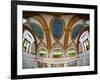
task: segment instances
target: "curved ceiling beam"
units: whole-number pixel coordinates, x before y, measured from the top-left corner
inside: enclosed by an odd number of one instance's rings
[[[69,36],[70,34],[70,30],[71,32],[72,27],[76,21],[77,22],[79,19],[80,21],[80,16],[79,18],[76,14],[76,16],[72,17],[70,21],[69,21],[67,26],[65,30],[65,34],[64,43],[64,49],[67,49]]]
[[[40,15],[36,15],[32,17],[41,23],[39,24],[43,25],[42,26],[46,36],[47,44],[47,48],[50,52],[51,46],[51,42],[49,30],[48,26],[44,18]]]

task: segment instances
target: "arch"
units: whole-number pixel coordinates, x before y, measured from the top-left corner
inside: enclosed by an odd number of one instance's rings
[[[50,52],[51,48],[51,42],[49,30],[48,26],[44,18],[40,15],[34,15],[33,18],[40,22],[40,23],[42,26],[46,36],[47,43],[47,47]]]
[[[67,49],[68,44],[68,40],[72,26],[73,26],[73,24],[79,20],[80,20],[80,16],[79,18],[76,14],[76,16],[72,17],[67,26],[65,30],[65,34],[64,43],[64,49]]]
[[[90,32],[89,31],[89,25],[88,27],[84,27],[81,31],[78,36],[77,43],[77,49],[78,51],[79,41],[79,40],[82,34],[86,31]]]
[[[56,48],[52,50],[52,55],[51,53],[52,56],[51,57],[57,58],[61,58],[63,53],[63,52],[60,48]]]
[[[67,55],[68,57],[72,57],[76,56],[77,51],[76,50],[76,49],[72,47],[67,50]]]
[[[27,31],[31,34],[32,34],[32,35],[35,40],[34,39],[35,49],[35,55],[37,51],[37,41],[35,36],[32,30],[28,27],[23,25],[23,34],[25,30],[26,31]],[[29,37],[33,38],[31,36]]]
[[[40,49],[39,48],[37,54],[38,52],[39,56],[41,56],[45,57],[46,56],[47,58],[48,54],[48,50],[42,47]]]

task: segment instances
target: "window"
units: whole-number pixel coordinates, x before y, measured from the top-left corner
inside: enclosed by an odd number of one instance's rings
[[[72,49],[69,49],[67,55],[68,53],[68,57],[74,57],[76,54],[76,50],[74,48],[70,48]]]
[[[23,47],[25,52],[29,52],[30,43],[26,38],[23,43]]]
[[[53,57],[56,58],[60,58],[62,55],[62,51],[59,49],[55,49],[52,54],[53,54]]]
[[[39,56],[42,57],[46,57],[47,56],[47,52],[46,49],[42,48],[38,51]]]
[[[87,38],[83,43],[85,47],[85,48],[87,52],[90,48],[89,40]]]

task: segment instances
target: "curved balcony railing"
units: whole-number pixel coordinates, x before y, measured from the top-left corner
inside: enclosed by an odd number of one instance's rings
[[[35,57],[35,60],[39,62],[48,63],[64,63],[74,61],[78,60],[78,56],[74,57],[68,58],[51,58],[39,57]]]
[[[89,51],[86,52],[78,55],[77,55],[73,57],[63,57],[59,58],[45,57],[38,57],[40,56],[30,54],[31,56],[32,59],[33,57],[33,61],[47,63],[66,63],[76,61],[80,59],[81,58],[83,58],[85,54],[85,58],[87,53],[88,55],[89,53]],[[28,53],[28,55],[29,55],[29,54]],[[82,56],[83,54],[83,57]]]

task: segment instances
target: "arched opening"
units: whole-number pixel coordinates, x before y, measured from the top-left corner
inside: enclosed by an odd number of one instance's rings
[[[53,49],[52,56],[54,58],[61,58],[62,56],[62,51],[59,49],[55,49],[54,51]]]
[[[25,38],[23,42],[23,50],[28,53],[29,53],[29,49],[30,49],[31,42],[29,41]]]
[[[79,54],[79,58],[78,65],[81,66],[85,66],[83,65],[88,66],[90,65],[90,38],[89,31],[89,27],[85,27],[80,33],[77,41],[78,52],[81,54]],[[81,52],[79,52],[80,50],[79,46],[81,45]]]
[[[23,38],[22,36],[23,44],[23,51],[25,51],[27,53],[34,53],[35,55],[36,51],[36,47],[37,49],[36,45],[37,45],[35,36],[34,35],[30,28],[29,28],[25,26],[23,28]]]
[[[81,51],[81,53],[84,52],[86,52],[90,50],[90,42],[89,31],[89,27],[85,27],[84,30],[83,28],[79,35],[77,42],[77,46],[78,52]],[[80,47],[81,47],[81,48],[80,49]]]
[[[74,48],[70,48],[67,52],[67,56],[70,57],[75,57],[77,53],[77,52]]]
[[[36,68],[37,67],[37,63],[34,57],[36,55],[37,49],[37,45],[36,36],[35,38],[34,34],[30,28],[26,26],[23,26],[23,34],[22,38],[23,42],[22,49],[23,47],[22,54],[22,65],[23,69]]]
[[[48,52],[45,48],[41,48],[40,50],[39,48],[37,55],[41,57],[47,57],[48,56]]]

